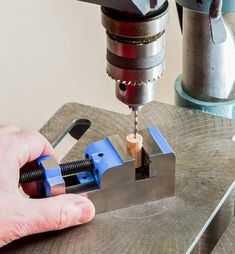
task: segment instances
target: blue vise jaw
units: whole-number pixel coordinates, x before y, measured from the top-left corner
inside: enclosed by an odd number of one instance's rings
[[[99,141],[93,143],[88,146],[85,152],[86,158],[92,159],[94,163],[94,169],[93,174],[96,183],[99,189],[107,189],[127,183],[135,181],[135,160],[131,155],[127,153],[126,146],[125,142],[117,135],[115,136],[109,137]]]
[[[46,192],[46,197],[50,197],[60,195],[65,193],[66,192],[65,187],[65,182],[62,176],[60,167],[56,160],[49,156],[45,156],[37,159],[37,165],[44,173],[45,178],[43,182],[44,188]]]

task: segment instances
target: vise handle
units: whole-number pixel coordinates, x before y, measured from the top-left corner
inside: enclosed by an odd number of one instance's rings
[[[71,162],[61,164],[57,165],[60,167],[61,171],[61,175],[65,177],[65,176],[69,176],[84,172],[92,172],[94,166],[93,164],[93,160],[87,159],[83,159],[85,160],[82,160]],[[41,180],[44,180],[45,176],[45,174],[43,170],[41,168],[37,167],[34,169],[29,171],[21,172],[20,174],[20,178],[19,183],[21,184],[28,183]]]

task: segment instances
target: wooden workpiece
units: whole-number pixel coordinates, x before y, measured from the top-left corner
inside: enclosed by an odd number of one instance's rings
[[[135,159],[135,167],[138,168],[142,166],[142,153],[143,141],[143,137],[139,134],[137,132],[136,137],[134,133],[127,135],[127,148],[131,154]]]
[[[147,105],[140,112],[140,128],[145,129],[149,127],[158,127],[175,152],[177,158],[176,173],[176,197],[170,198],[96,215],[95,219],[88,224],[61,231],[48,233],[22,239],[15,242],[0,250],[4,254],[88,254],[121,254],[135,254],[155,253],[162,254],[179,254],[186,253],[218,205],[235,178],[235,143],[231,140],[235,133],[235,122],[230,120],[164,104],[155,102]],[[92,123],[91,127],[66,156],[64,161],[73,161],[83,157],[86,147],[93,142],[117,134],[121,135],[125,138],[133,123],[131,117],[108,111],[74,103],[69,103],[60,108],[57,112],[40,131],[53,143],[74,119],[89,119]],[[228,241],[220,248],[218,253],[222,254],[229,250],[234,250],[234,230],[229,230],[229,236],[233,241]],[[206,246],[200,245],[200,253],[209,253],[203,248]],[[223,217],[217,219],[218,224]],[[231,206],[234,209],[234,201]],[[213,229],[222,228],[218,226]]]

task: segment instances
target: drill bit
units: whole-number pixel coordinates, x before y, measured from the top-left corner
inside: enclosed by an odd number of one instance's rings
[[[137,111],[134,111],[134,137],[136,140],[138,129],[138,116]]]

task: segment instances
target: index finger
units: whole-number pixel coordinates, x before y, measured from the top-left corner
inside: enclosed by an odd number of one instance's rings
[[[43,135],[38,132],[34,131],[23,131],[16,133],[12,134],[10,134],[14,136],[14,142],[13,147],[15,154],[17,157],[18,166],[19,168],[23,167],[26,163],[31,162],[42,156],[49,155],[50,155],[55,158],[56,158],[56,156],[54,150],[49,142]]]

